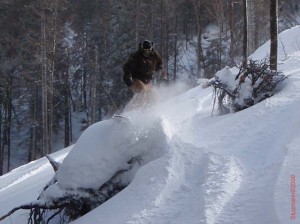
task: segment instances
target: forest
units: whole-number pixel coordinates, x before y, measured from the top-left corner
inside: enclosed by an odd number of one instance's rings
[[[82,112],[85,117],[81,121],[86,127],[121,110],[132,96],[122,79],[122,66],[130,53],[134,52],[142,40],[147,39],[154,41],[155,49],[161,54],[168,76],[167,84],[175,82],[185,82],[194,87],[200,78],[212,78],[216,72],[226,66],[233,66],[242,62],[244,29],[246,25],[248,33],[246,52],[248,56],[261,45],[270,39],[270,1],[260,0],[121,0],[0,0],[0,7],[0,175],[9,171],[17,165],[12,162],[12,156],[16,156],[17,160],[26,163],[53,152],[54,136],[62,134],[65,148],[73,143],[72,117],[74,112]],[[299,0],[279,0],[278,5],[278,33],[299,23]],[[192,46],[197,59],[196,69],[184,68],[179,63],[178,55],[190,50]],[[217,32],[212,36],[209,32],[212,28]],[[180,78],[180,71],[184,71],[186,75]]]

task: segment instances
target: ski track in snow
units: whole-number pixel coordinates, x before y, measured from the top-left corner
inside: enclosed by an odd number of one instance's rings
[[[265,101],[266,110],[259,110],[254,112],[253,116],[253,120],[261,120],[263,125],[257,127],[253,124],[248,124],[249,121],[242,122],[233,127],[229,127],[229,131],[224,130],[224,136],[216,136],[217,141],[214,141],[213,145],[197,144],[201,135],[201,131],[194,136],[197,140],[192,143],[193,147],[199,150],[207,148],[208,154],[205,158],[209,161],[206,168],[203,164],[201,170],[207,170],[205,180],[202,180],[202,195],[204,202],[204,208],[205,214],[199,219],[201,223],[226,223],[230,224],[237,223],[243,223],[247,224],[256,223],[280,223],[274,202],[274,192],[277,181],[283,162],[283,147],[289,142],[289,130],[296,118],[300,107],[295,107],[297,98],[300,106],[299,96],[295,96],[300,90],[295,88],[293,96],[278,96]],[[289,122],[285,122],[284,113],[290,105],[295,114],[290,117]],[[274,127],[275,130],[282,130],[281,137],[277,138],[278,133],[274,132],[265,133],[264,130],[268,130],[269,127]],[[249,135],[249,139],[241,138],[244,142],[239,142],[239,138],[242,133],[246,135],[250,131],[255,133]],[[131,223],[151,223],[151,217],[148,222],[144,220],[147,213],[144,213],[142,221]],[[161,216],[158,208],[155,208],[152,217],[157,216]],[[200,109],[207,99],[207,97],[200,101],[199,99],[199,107]],[[225,142],[224,139],[230,139],[227,144],[222,146],[217,144]],[[210,136],[205,136],[202,141],[206,143]],[[199,116],[200,120],[206,121],[205,116]],[[163,223],[170,223],[164,219],[159,219]],[[235,148],[234,142],[238,142],[238,148]],[[191,128],[197,130],[197,127],[189,126],[188,129]],[[183,144],[179,148],[187,150]],[[282,118],[281,122],[274,117]],[[243,144],[248,151],[242,149]],[[220,147],[224,147],[227,151],[223,151]],[[196,168],[189,167],[190,171]],[[229,156],[236,153],[235,157]],[[254,195],[249,197],[249,192]],[[202,123],[193,121],[190,123]],[[295,99],[293,101],[289,100],[291,98]],[[172,198],[177,198],[174,194]],[[182,214],[178,215],[178,217],[182,217]],[[227,125],[222,124],[223,128]],[[214,150],[214,147],[219,148]],[[230,148],[231,143],[233,147]],[[257,161],[258,158],[262,159]]]
[[[141,212],[132,216],[131,220],[129,220],[125,223],[131,224],[140,223],[154,223],[153,220],[160,220],[161,223],[185,223],[193,214],[198,213],[199,219],[203,218],[203,200],[201,197],[201,188],[204,178],[204,173],[207,156],[202,150],[181,142],[179,138],[171,143],[170,152],[166,168],[168,174],[161,190],[154,200],[153,206],[145,209]],[[193,161],[189,157],[190,152],[194,154]],[[173,222],[175,218],[176,222]]]
[[[295,174],[296,183],[299,182],[299,177],[300,163],[299,165],[300,152],[299,148],[300,142],[300,135],[298,134],[294,139],[286,148],[286,154],[281,171],[280,172],[278,180],[275,187],[275,197],[274,199],[276,211],[277,212],[280,223],[287,223],[287,217],[291,217],[291,200],[292,202],[291,195],[291,176]],[[297,198],[295,205],[297,210],[299,211],[300,204],[299,199],[297,196],[300,195],[300,189],[296,185],[295,194]],[[295,223],[291,218],[289,223]],[[296,125],[300,125],[300,121],[298,121]]]
[[[226,154],[233,154],[238,156],[239,161],[242,165],[245,174],[239,187],[236,192],[228,202],[222,211],[217,217],[213,216],[216,220],[211,219],[206,223],[219,223],[230,224],[241,223],[245,224],[260,223],[285,223],[288,217],[287,215],[283,217],[275,209],[276,205],[274,198],[276,185],[279,173],[282,168],[284,156],[284,148],[294,136],[295,124],[300,125],[299,117],[300,105],[299,89],[292,85],[293,91],[293,96],[280,96],[284,93],[279,93],[278,97],[275,96],[265,101],[266,109],[262,111],[258,110],[253,115],[257,123],[261,120],[260,125],[245,124],[240,126],[230,128],[231,138],[239,141],[238,133],[247,136],[247,131],[244,127],[250,129],[252,133],[248,139],[242,138],[243,143],[238,144],[239,148],[234,148],[234,142],[228,142],[228,145],[232,145],[232,148],[224,146],[227,150]],[[287,121],[284,115],[285,110],[293,111]],[[280,130],[282,133],[267,131],[271,126],[276,130]],[[247,151],[239,146],[244,144]],[[282,183],[278,186],[285,186]],[[226,134],[222,138],[227,138]],[[223,152],[219,149],[215,151]],[[227,125],[222,124],[223,127]],[[215,142],[215,146],[218,144]],[[261,161],[257,160],[261,158]]]
[[[209,159],[207,178],[204,185],[204,193],[205,207],[206,219],[204,223],[216,223],[216,219],[226,206],[239,188],[242,178],[242,172],[237,161],[232,157],[225,157],[217,155],[211,155]]]

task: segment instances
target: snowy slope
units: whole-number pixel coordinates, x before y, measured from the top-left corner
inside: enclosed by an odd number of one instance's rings
[[[130,118],[130,122],[122,120],[110,120],[97,123],[86,130],[65,160],[58,173],[58,178],[63,188],[89,186],[98,187],[99,182],[104,182],[132,156],[141,156],[144,160],[144,164],[130,180],[129,186],[102,205],[72,223],[77,224],[125,224],[152,223],[164,224],[168,223],[189,224],[203,223],[216,224],[276,224],[297,223],[290,218],[292,210],[291,176],[295,175],[297,184],[300,172],[300,114],[300,50],[292,46],[300,35],[300,27],[296,27],[280,34],[281,42],[285,47],[287,57],[281,56],[280,70],[291,76],[278,90],[274,96],[250,108],[237,113],[211,117],[212,101],[212,89],[197,87],[145,110],[128,111],[123,114]],[[5,175],[0,178],[0,215],[25,202],[35,200],[42,188],[53,177],[53,170],[44,158],[21,167]],[[26,216],[23,210],[0,223],[26,223]],[[268,54],[268,42],[251,56],[260,59]],[[61,161],[71,148],[55,153],[54,158]],[[299,195],[300,189],[296,183],[296,209],[300,207]],[[80,165],[80,171],[76,169]]]
[[[53,177],[54,172],[46,157],[27,164],[15,169],[8,173],[0,177],[0,215],[3,215],[13,208],[22,204],[31,202],[37,198],[43,188],[49,181]],[[18,211],[13,215],[0,223],[6,223],[21,224],[26,223],[27,217],[25,211]],[[68,153],[72,147],[72,146],[52,154],[53,158],[57,161],[62,161]]]

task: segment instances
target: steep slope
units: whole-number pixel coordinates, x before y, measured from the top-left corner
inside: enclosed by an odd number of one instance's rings
[[[144,165],[130,178],[131,182],[128,187],[115,196],[84,216],[71,223],[76,224],[93,224],[97,223],[110,224],[165,223],[192,224],[200,223],[215,224],[239,224],[294,223],[291,219],[291,176],[295,175],[297,184],[300,171],[300,153],[299,149],[300,137],[300,52],[288,46],[297,40],[300,27],[296,27],[281,34],[282,44],[287,46],[286,56],[279,66],[280,70],[291,76],[278,88],[278,92],[272,97],[257,104],[250,108],[237,113],[211,117],[213,95],[211,87],[204,89],[200,86],[149,108],[125,112],[124,115],[130,119],[130,123],[123,124],[110,120],[98,123],[88,129],[65,160],[59,175],[62,186],[69,187],[93,186],[100,181],[104,181],[131,156],[140,155],[145,161]],[[45,183],[51,179],[53,172],[44,158],[15,170],[0,178],[0,215],[20,204],[35,199]],[[2,223],[25,223],[26,217],[22,211],[11,216],[11,220],[7,219]],[[268,43],[259,49],[252,57],[261,58],[268,53]],[[69,149],[54,155],[61,160]],[[299,196],[300,190],[296,186],[295,193]],[[300,207],[300,201],[296,200],[296,208]],[[79,176],[76,169],[79,165],[81,170]],[[294,35],[287,35],[290,31]]]
[[[139,172],[129,187],[109,201],[93,211],[88,215],[79,219],[75,223],[222,223],[286,223],[293,222],[290,218],[291,206],[290,184],[289,179],[291,174],[299,173],[299,157],[290,157],[297,154],[296,145],[298,138],[300,119],[299,113],[300,105],[299,59],[297,49],[293,47],[298,40],[299,26],[280,34],[281,46],[286,46],[284,51],[279,51],[280,58],[287,59],[280,64],[279,69],[291,76],[278,94],[248,109],[241,112],[220,117],[210,117],[211,103],[211,92],[198,87],[160,106],[157,110],[162,122],[165,132],[169,138],[169,150],[158,160],[144,166]],[[264,58],[268,51],[268,42],[251,57],[259,59]],[[285,58],[280,52],[284,52]]]
[[[13,208],[22,205],[20,204],[28,203],[35,200],[38,196],[43,188],[52,177],[54,175],[54,171],[46,158],[42,158],[17,168],[10,172],[0,177],[0,214],[1,216],[7,213]],[[14,223],[16,224],[27,223],[27,216],[25,211],[20,210],[5,220],[1,221],[1,223]],[[52,157],[57,161],[61,162],[72,148],[72,146],[52,154]]]
[[[248,109],[241,112],[220,117],[210,118],[211,100],[211,90],[203,90],[199,87],[165,104],[159,110],[165,132],[168,136],[168,150],[162,157],[146,165],[139,171],[131,184],[122,192],[86,216],[79,219],[75,223],[218,223],[288,223],[289,219],[288,210],[283,211],[283,206],[276,198],[289,198],[289,192],[281,189],[285,185],[278,178],[283,168],[287,146],[299,136],[294,134],[299,131],[300,91],[299,75],[294,74],[285,87],[276,95]],[[295,169],[293,173],[300,172],[297,168],[290,164],[284,165],[288,169]],[[188,107],[188,113],[184,109]]]

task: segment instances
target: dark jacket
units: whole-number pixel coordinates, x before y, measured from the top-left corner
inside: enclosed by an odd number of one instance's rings
[[[130,55],[127,61],[124,65],[123,67],[124,75],[124,82],[129,86],[132,84],[133,80],[137,79],[142,81],[143,83],[147,84],[152,80],[154,71],[158,71],[163,68],[162,67],[162,60],[158,53],[154,50],[152,50],[151,54],[147,57],[143,55],[143,50],[139,49],[138,51]]]

